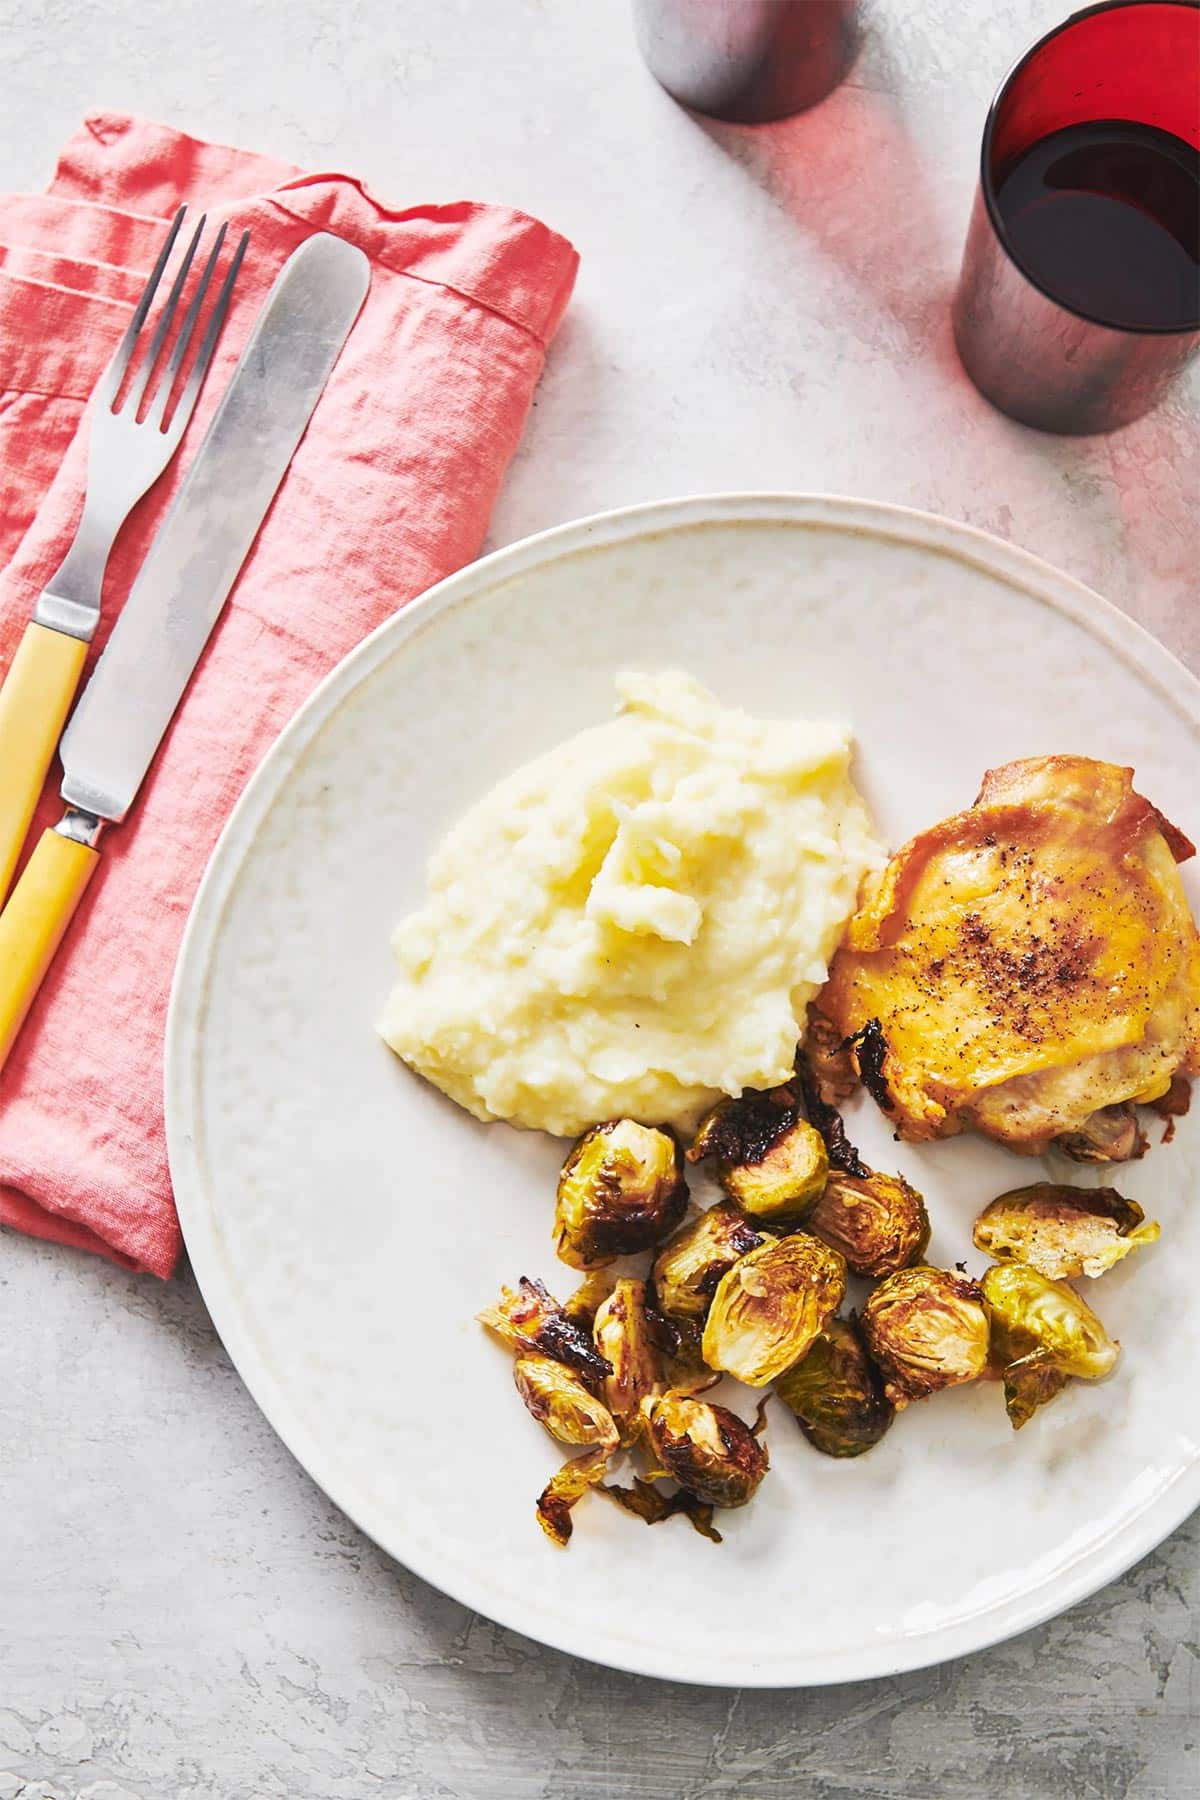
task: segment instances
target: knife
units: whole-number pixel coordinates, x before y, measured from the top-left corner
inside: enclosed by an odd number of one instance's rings
[[[0,1069],[99,861],[97,843],[105,827],[126,817],[366,296],[370,265],[364,252],[327,233],[312,236],[291,256],[276,278],[198,451],[142,565],[119,619],[61,741],[65,818],[43,834],[0,918]]]

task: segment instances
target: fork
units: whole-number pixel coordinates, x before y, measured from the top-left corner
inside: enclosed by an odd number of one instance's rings
[[[61,565],[40,594],[0,692],[0,900],[2,904],[66,720],[99,617],[104,573],[115,538],[135,504],[164,472],[177,449],[212,359],[245,250],[244,240],[234,254],[209,316],[195,357],[168,422],[166,411],[214,275],[227,229],[221,224],[168,358],[140,419],[139,414],[175,317],[207,221],[203,215],[186,248],[152,335],[146,321],[187,210],[180,206],[126,330],[97,385],[89,435],[85,500],[75,537]],[[150,341],[122,399],[121,390],[135,354],[149,336]]]

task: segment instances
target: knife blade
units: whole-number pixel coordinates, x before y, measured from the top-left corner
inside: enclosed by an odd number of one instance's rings
[[[68,805],[107,822],[120,821],[131,806],[365,298],[370,262],[362,251],[329,234],[316,234],[296,250],[277,276],[199,449],[151,548],[61,742],[62,795]]]
[[[162,524],[60,745],[66,813],[58,825],[44,832],[0,917],[0,1069],[4,1063],[99,860],[96,844],[106,826],[120,821],[131,807],[366,296],[370,264],[364,253],[330,234],[315,234],[293,253],[275,280],[198,451]]]

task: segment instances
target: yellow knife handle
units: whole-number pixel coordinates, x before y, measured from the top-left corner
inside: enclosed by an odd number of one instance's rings
[[[13,893],[0,916],[0,1066],[1,1070],[98,862],[99,852],[50,828],[43,833]]]
[[[86,642],[31,621],[25,631],[0,693],[0,904],[6,894],[70,709],[88,649]]]

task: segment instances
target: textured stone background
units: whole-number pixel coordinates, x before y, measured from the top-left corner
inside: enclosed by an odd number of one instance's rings
[[[1199,668],[1200,444],[1195,384],[1154,417],[1107,441],[1038,438],[991,413],[958,374],[945,321],[988,96],[1012,57],[1067,8],[1041,0],[890,0],[871,9],[868,43],[849,83],[815,114],[757,134],[700,126],[662,97],[634,55],[623,0],[176,0],[168,8],[118,0],[0,0],[3,184],[18,189],[46,180],[55,148],[89,105],[139,110],[312,165],[353,169],[395,203],[469,195],[521,204],[575,237],[585,270],[493,530],[495,543],[602,506],[716,487],[814,487],[914,503],[991,528],[1106,591]],[[1166,1800],[1200,1793],[1200,1590],[1196,1519],[1121,1581],[1055,1623],[973,1659],[889,1682],[794,1693],[733,1693],[645,1683],[565,1659],[473,1617],[388,1562],[327,1504],[275,1439],[238,1384],[188,1274],[166,1286],[5,1235],[0,1255],[0,1797],[106,1800],[668,1800],[975,1800]]]

